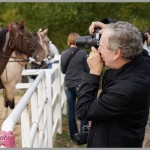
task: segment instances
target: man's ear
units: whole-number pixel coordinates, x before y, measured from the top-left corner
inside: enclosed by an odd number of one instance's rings
[[[118,60],[117,59],[122,57],[122,54],[120,49],[118,47],[114,52],[114,60]]]

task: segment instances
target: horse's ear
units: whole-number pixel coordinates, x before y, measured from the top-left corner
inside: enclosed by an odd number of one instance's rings
[[[38,32],[42,32],[42,28],[41,27],[38,31]]]
[[[22,20],[19,24],[20,28],[23,29],[24,29],[24,22],[26,21]]]
[[[48,28],[43,31],[43,32],[46,36],[48,32]]]

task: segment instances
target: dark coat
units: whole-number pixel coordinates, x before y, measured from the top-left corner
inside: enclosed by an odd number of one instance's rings
[[[81,80],[83,72],[89,72],[89,68],[87,64],[87,54],[85,50],[80,50],[79,48],[73,47],[71,47],[66,50],[62,52],[61,57],[61,70],[64,75],[65,73],[65,86],[70,88],[75,87],[79,85],[80,85]],[[68,63],[67,63],[69,58],[72,54],[72,53],[77,50],[76,54],[72,57],[68,65]]]
[[[96,99],[99,86],[100,77],[95,75],[89,74],[84,74],[81,86],[79,90],[78,96],[78,100],[76,110],[78,118],[84,120],[91,120],[92,124],[88,138],[88,147],[142,147],[143,140],[145,131],[145,127],[147,123],[149,108],[148,102],[150,98],[150,65],[146,61],[145,56],[144,58],[141,54],[132,61],[125,65],[121,69],[115,70],[108,69],[105,74],[103,78],[102,89],[100,96]]]

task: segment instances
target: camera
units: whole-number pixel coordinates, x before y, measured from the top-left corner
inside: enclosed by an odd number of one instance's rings
[[[99,32],[100,28],[95,28],[94,33],[90,36],[81,36],[76,39],[76,43],[77,47],[84,48],[91,48],[93,46],[96,48],[98,48],[100,40],[100,36]]]
[[[99,33],[100,28],[96,28],[95,27],[94,32],[91,36],[81,36],[76,39],[76,46],[80,48],[91,48],[93,46],[96,48],[100,47],[99,46],[100,39],[101,35]],[[105,24],[114,23],[118,22],[117,21],[116,19],[106,18],[102,18],[104,19],[101,20],[99,21]]]
[[[89,135],[90,127],[87,125],[86,125],[82,127],[82,132],[80,133],[76,133],[74,136],[74,143],[77,145],[82,145],[87,143],[88,133]]]

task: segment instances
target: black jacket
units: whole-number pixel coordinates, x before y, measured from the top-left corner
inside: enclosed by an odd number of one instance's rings
[[[105,74],[103,78],[102,89],[100,96],[96,99],[99,86],[100,77],[95,75],[89,74],[84,74],[81,86],[79,90],[78,96],[78,100],[76,110],[78,118],[84,120],[91,120],[92,124],[88,139],[88,147],[141,147],[143,141],[145,130],[146,122],[147,124],[149,106],[148,102],[150,98],[150,66],[147,62],[145,58],[141,54],[132,61],[125,65],[121,69],[115,70],[109,69]]]
[[[65,76],[65,86],[71,88],[71,87],[75,87],[79,85],[80,85],[81,80],[82,78],[83,72],[89,72],[89,69],[87,63],[87,54],[85,50],[79,50],[81,49],[74,47],[72,47],[62,52],[61,57],[61,69],[63,74],[64,72]],[[70,56],[71,55],[73,54],[71,53],[75,51],[78,50],[75,55],[74,55],[70,61],[70,62],[67,67],[67,62]]]

